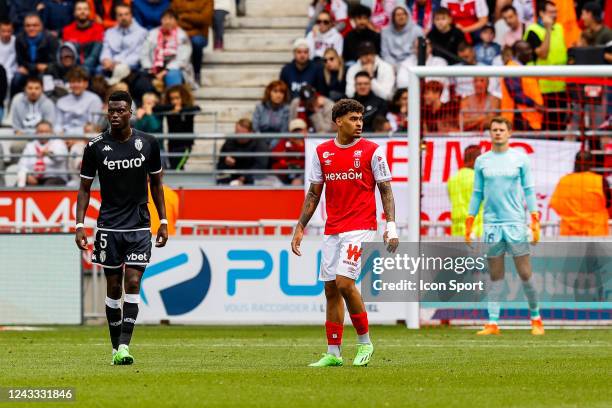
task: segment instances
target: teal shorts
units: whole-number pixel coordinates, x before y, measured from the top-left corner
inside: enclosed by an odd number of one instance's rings
[[[483,238],[484,242],[487,246],[487,257],[494,257],[502,256],[506,253],[514,257],[524,256],[530,254],[528,229],[525,225],[517,224],[498,225],[490,224],[485,224],[484,229]]]

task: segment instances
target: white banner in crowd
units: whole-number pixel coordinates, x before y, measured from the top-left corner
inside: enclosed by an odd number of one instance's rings
[[[246,237],[232,238],[199,238],[177,237],[169,240],[167,247],[153,250],[150,266],[146,269],[142,284],[139,322],[159,323],[162,319],[177,323],[210,324],[322,324],[325,320],[325,303],[323,282],[317,281],[321,239],[306,237],[302,245],[302,258],[291,254],[289,238]],[[397,320],[404,318],[406,307],[404,303],[369,303],[367,306],[370,322],[382,324],[395,324]]]
[[[422,199],[421,218],[430,221],[450,221],[450,204],[447,191],[447,181],[462,165],[463,150],[470,145],[480,145],[486,150],[490,149],[490,138],[458,137],[432,137],[426,141],[422,159]],[[542,213],[542,221],[556,220],[557,216],[549,207],[549,200],[560,178],[573,171],[575,154],[580,150],[580,143],[574,142],[525,139],[511,140],[511,147],[523,150],[529,155],[532,173],[534,178],[538,208]],[[396,203],[396,222],[406,224],[409,209],[407,205],[408,197],[407,177],[408,171],[408,147],[406,138],[372,139],[385,149],[393,178],[392,184]],[[325,141],[324,139],[307,139],[306,148],[306,175],[309,174],[310,166],[317,145]],[[311,222],[323,225],[325,219],[324,196]],[[379,229],[384,227],[382,205],[377,191],[377,200]],[[306,192],[309,186],[305,183]]]

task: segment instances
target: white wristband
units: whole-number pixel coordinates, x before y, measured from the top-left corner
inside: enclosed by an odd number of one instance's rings
[[[161,219],[160,221],[160,225],[168,225],[168,220],[166,219]]]
[[[84,223],[78,223],[75,225],[75,229],[84,228],[85,228]]]
[[[387,223],[386,225],[387,239],[393,239],[398,238],[397,230],[395,221],[394,223],[393,221]]]

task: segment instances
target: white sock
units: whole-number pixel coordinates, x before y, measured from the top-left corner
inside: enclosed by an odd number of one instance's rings
[[[331,354],[337,357],[341,357],[341,350],[339,345],[328,345],[328,349],[326,353]]]
[[[358,335],[358,343],[363,344],[371,344],[370,335],[369,337],[369,332],[364,333],[366,334]]]

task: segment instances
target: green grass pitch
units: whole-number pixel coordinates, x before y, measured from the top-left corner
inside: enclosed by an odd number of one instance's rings
[[[110,366],[110,349],[106,327],[58,327],[51,331],[28,332],[0,331],[0,387],[75,387],[76,401],[60,405],[73,407],[345,407],[612,407],[612,330],[548,330],[546,336],[534,339],[527,330],[506,330],[497,338],[477,338],[472,330],[452,328],[434,328],[411,331],[399,326],[391,327],[372,326],[371,332],[376,351],[369,367],[358,368],[350,366],[355,350],[355,336],[350,326],[345,327],[344,367],[317,369],[305,367],[309,363],[315,361],[326,347],[322,327],[261,326],[245,327],[137,326],[131,349],[136,361],[133,366]],[[60,406],[55,403],[21,403],[13,406]],[[0,403],[0,408],[12,404]]]

